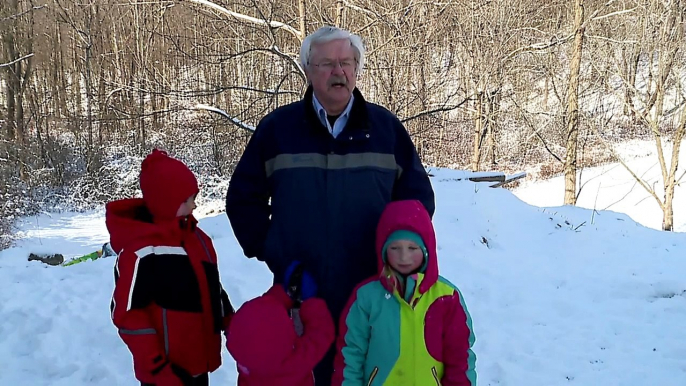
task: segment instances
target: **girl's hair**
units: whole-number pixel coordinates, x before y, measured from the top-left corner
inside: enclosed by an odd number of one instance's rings
[[[386,282],[390,288],[393,288],[398,289],[398,281],[392,267],[387,263],[385,263],[382,270],[381,269],[380,278]]]

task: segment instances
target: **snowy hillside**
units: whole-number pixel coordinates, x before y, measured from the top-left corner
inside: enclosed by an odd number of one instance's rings
[[[610,210],[622,213],[628,213],[633,220],[645,226],[655,229],[661,229],[662,219],[662,212],[656,200],[642,187],[636,181],[619,162],[606,165],[582,170],[579,175],[578,184],[583,186],[577,205],[588,209]],[[633,140],[618,146],[616,150],[631,169],[651,186],[654,187],[659,198],[664,199],[661,170],[653,141]],[[525,202],[538,206],[559,206],[563,204],[564,184],[564,177],[560,176],[546,181],[528,182],[516,190],[515,194]],[[686,180],[685,176],[675,188],[674,211],[674,231],[686,232]],[[686,175],[686,151],[681,151],[677,178]],[[672,154],[671,144],[666,144],[665,149],[665,157],[669,165]],[[681,149],[686,148],[686,141],[682,141]]]
[[[479,385],[540,386],[577,385],[638,385],[686,386],[686,273],[686,233],[665,233],[636,224],[628,215],[575,208],[541,208],[530,206],[505,189],[492,189],[480,184],[454,181],[458,172],[432,169],[438,209],[434,219],[437,230],[441,273],[461,288],[472,315],[477,341],[475,347]],[[107,385],[134,385],[130,356],[111,323],[108,308],[113,283],[112,258],[65,267],[47,267],[39,263],[26,261],[27,253],[39,251],[61,252],[68,258],[91,252],[107,240],[102,213],[25,219],[20,246],[0,253],[0,385]],[[201,220],[201,225],[213,239],[220,256],[221,278],[235,306],[267,289],[272,279],[263,264],[243,258],[224,214],[214,214]],[[210,377],[213,385],[233,385],[236,377],[233,361],[224,349],[224,366]]]

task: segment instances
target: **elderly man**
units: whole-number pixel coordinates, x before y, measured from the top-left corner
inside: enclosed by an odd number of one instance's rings
[[[319,289],[318,295],[324,299],[336,321],[354,287],[363,280],[377,273],[377,259],[374,244],[376,224],[386,204],[393,200],[419,199],[432,215],[434,211],[434,192],[409,135],[399,120],[383,107],[367,102],[356,87],[356,78],[363,68],[365,50],[360,37],[335,27],[323,27],[306,38],[301,47],[300,59],[309,83],[303,100],[276,109],[261,120],[231,178],[226,201],[226,210],[235,235],[246,255],[264,261],[274,275],[274,282],[283,282],[286,269],[294,260],[303,262],[314,278]],[[316,385],[329,385],[332,373],[332,358],[330,354],[315,370]]]

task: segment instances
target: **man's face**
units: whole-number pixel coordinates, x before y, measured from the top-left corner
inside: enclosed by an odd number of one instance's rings
[[[329,114],[338,114],[344,110],[356,85],[356,77],[357,63],[355,59],[355,52],[348,39],[340,39],[324,43],[313,45],[311,49],[310,62],[306,69],[306,74],[312,85],[317,98]]]

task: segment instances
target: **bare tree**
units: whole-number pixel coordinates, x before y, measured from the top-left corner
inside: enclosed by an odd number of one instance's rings
[[[578,94],[579,90],[579,77],[583,48],[584,32],[585,28],[584,21],[584,0],[575,0],[574,12],[575,16],[574,27],[575,31],[570,66],[568,89],[568,96],[566,117],[567,133],[566,153],[564,169],[565,179],[565,188],[564,203],[570,205],[576,204],[577,159],[578,132],[579,120],[579,98]]]
[[[608,111],[592,107],[618,91],[625,114],[614,114],[608,124],[614,141],[659,131],[661,138],[677,138],[680,116],[678,71],[683,71],[683,49],[676,46],[683,1],[593,0],[514,0],[429,2],[410,0],[236,0],[231,2],[208,0],[181,0],[134,2],[51,0],[44,11],[30,0],[10,0],[0,3],[1,54],[0,59],[0,118],[3,132],[0,150],[2,178],[15,178],[17,165],[24,165],[24,181],[29,185],[76,191],[87,179],[101,178],[121,162],[122,152],[139,158],[153,146],[162,146],[190,160],[200,173],[228,176],[254,128],[265,114],[279,106],[301,99],[307,83],[297,55],[305,34],[327,24],[341,26],[362,36],[367,47],[367,67],[357,83],[368,100],[385,106],[399,117],[410,133],[425,164],[457,168],[514,170],[539,169],[544,176],[566,173],[569,179],[564,199],[572,204],[579,193],[579,169],[608,158],[589,124]],[[673,164],[664,163],[668,182]],[[223,118],[206,112],[221,110]],[[116,177],[107,177],[118,187]]]
[[[646,33],[641,43],[641,55],[648,58],[646,84],[644,88],[636,87],[635,79],[622,68],[624,64],[618,60],[616,64],[616,75],[622,80],[624,96],[628,94],[629,98],[624,97],[624,107],[632,112],[633,116],[639,119],[638,123],[645,126],[652,135],[661,172],[662,188],[662,199],[655,187],[639,177],[606,141],[605,145],[636,180],[657,202],[663,213],[662,229],[668,231],[674,230],[673,203],[675,187],[686,173],[678,174],[679,158],[682,142],[686,133],[686,95],[679,91],[681,84],[679,63],[683,63],[684,53],[684,25],[686,25],[686,1],[678,0],[668,4],[653,2],[648,6],[641,9],[643,13],[638,18],[642,20],[651,20],[655,33]],[[671,133],[671,156],[668,163],[665,154],[664,136]],[[667,106],[667,96],[672,94],[672,102]]]

